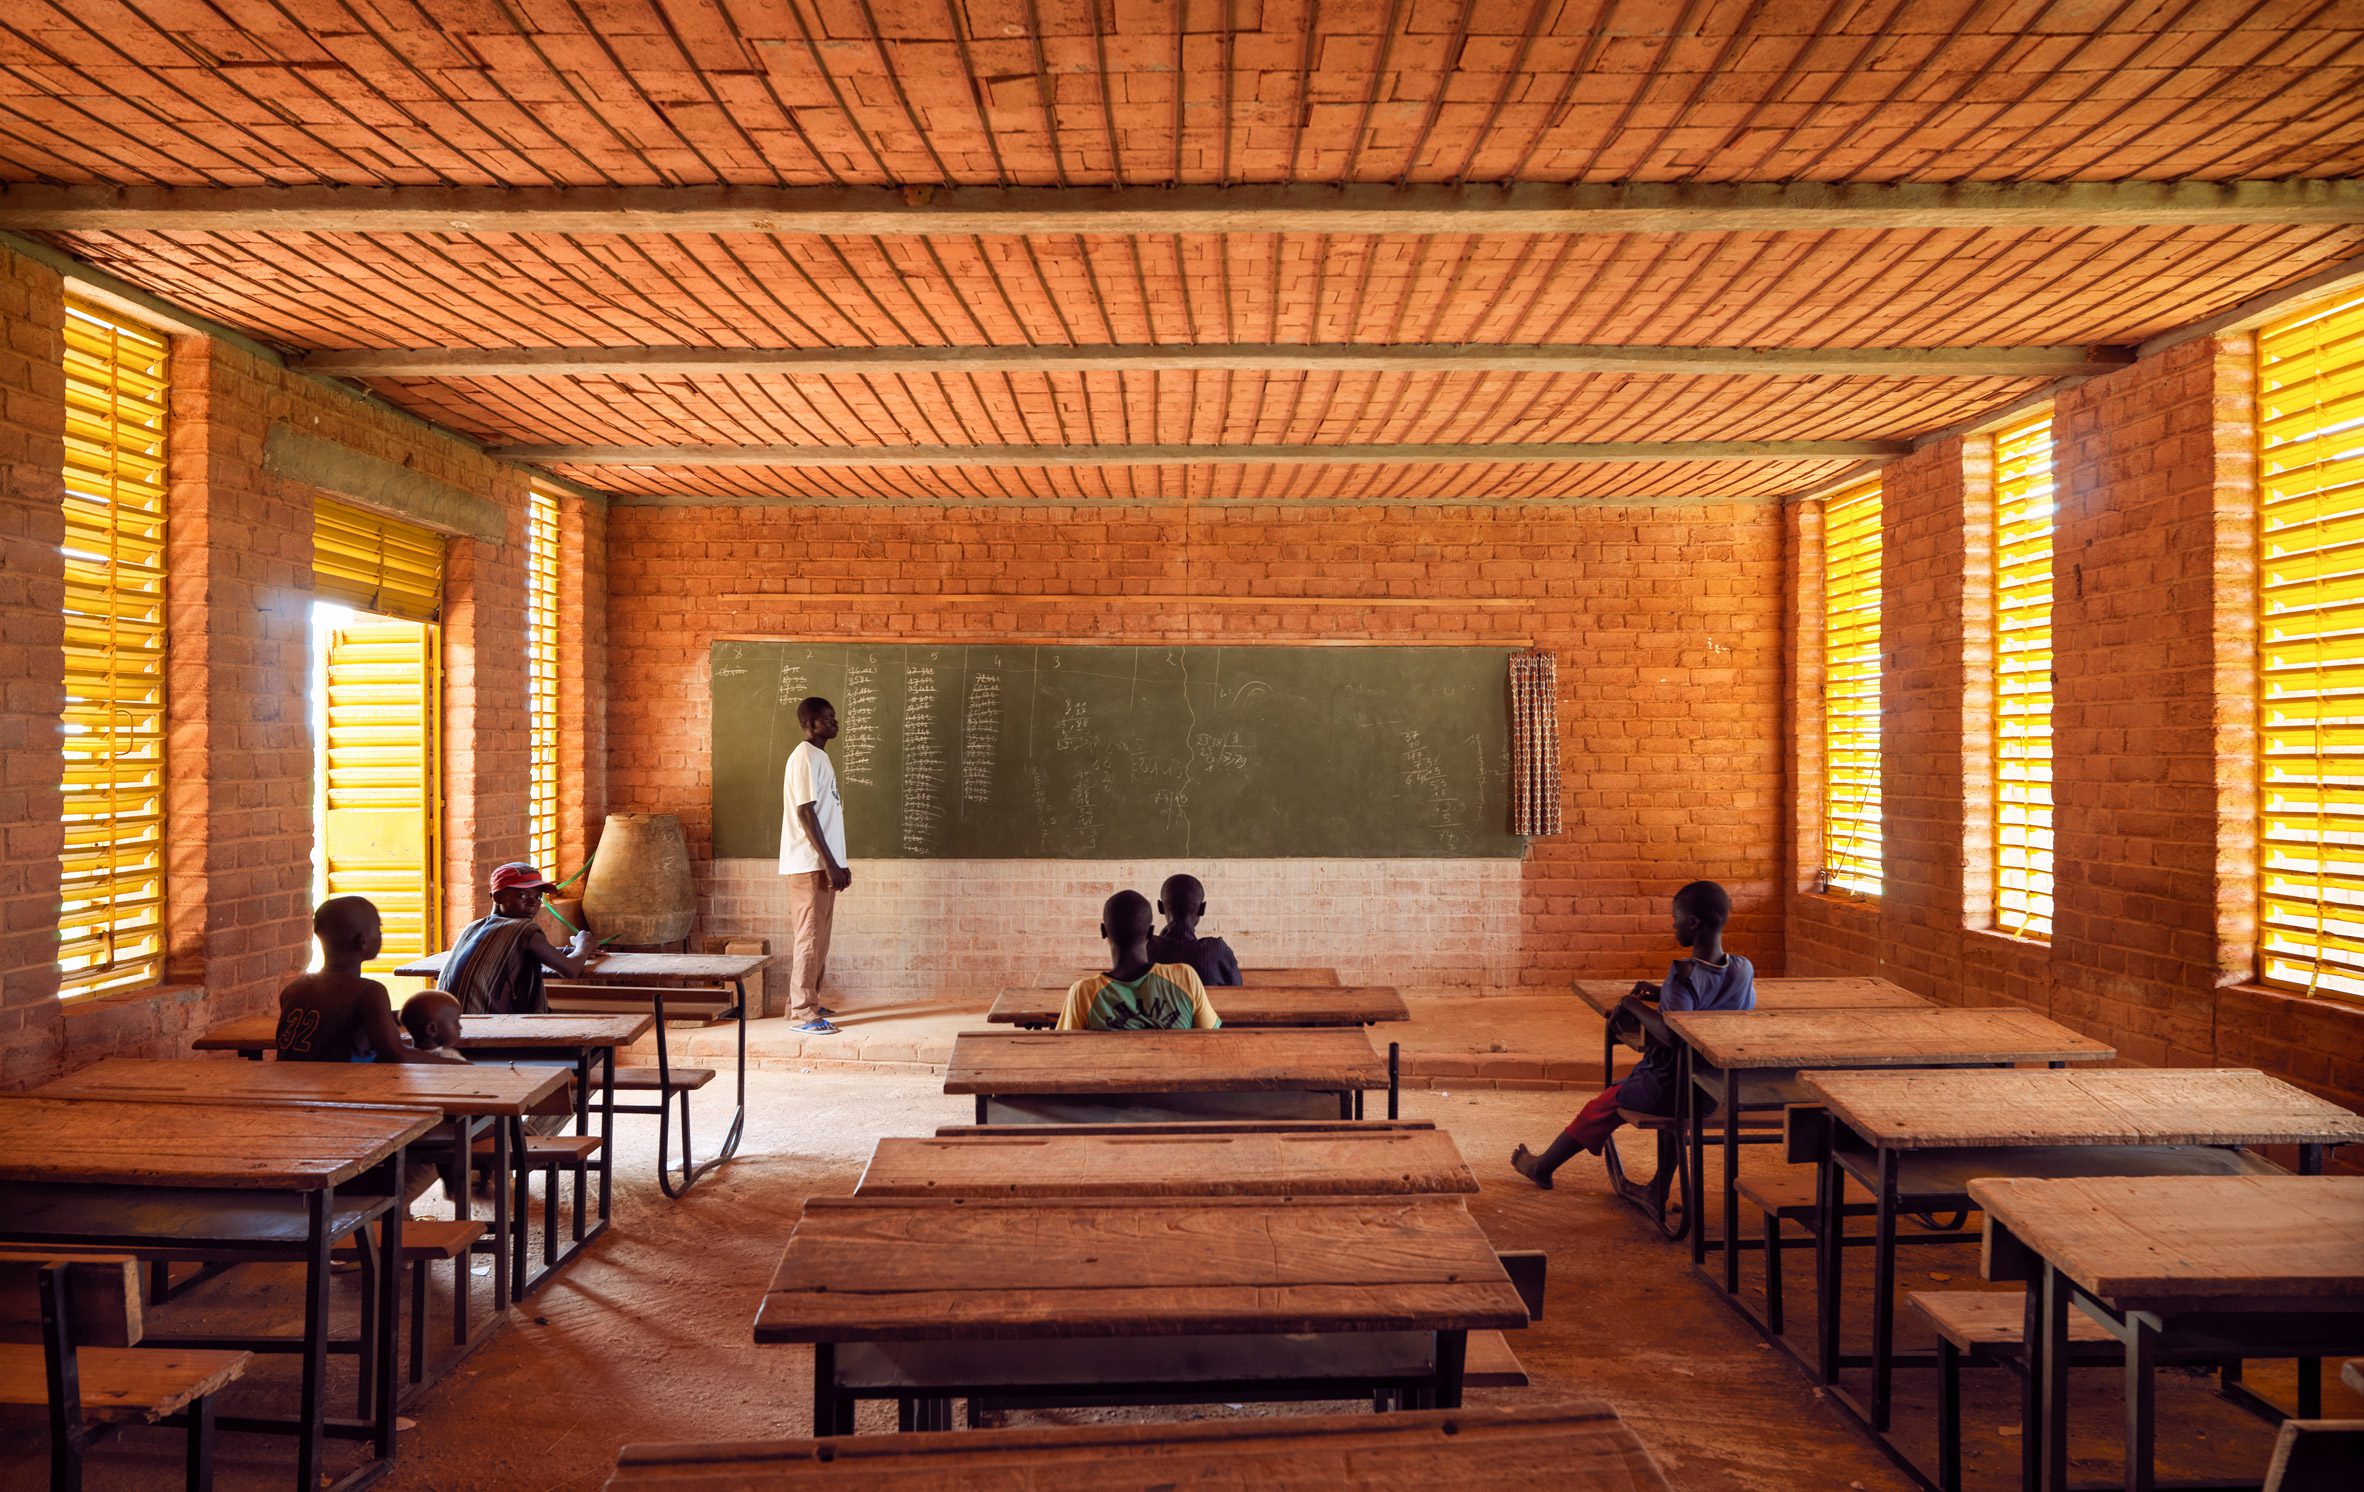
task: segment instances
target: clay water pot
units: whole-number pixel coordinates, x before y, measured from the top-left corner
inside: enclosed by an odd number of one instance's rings
[[[620,945],[645,946],[677,942],[687,936],[695,919],[695,894],[684,830],[678,818],[670,814],[614,813],[607,817],[583,891],[582,911],[590,926],[602,941]]]

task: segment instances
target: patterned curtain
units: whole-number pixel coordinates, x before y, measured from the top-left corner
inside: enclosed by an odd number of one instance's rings
[[[1556,700],[1556,661],[1550,653],[1537,651],[1514,655],[1510,661],[1512,713],[1512,833],[1528,836],[1552,835],[1561,832],[1561,788]]]

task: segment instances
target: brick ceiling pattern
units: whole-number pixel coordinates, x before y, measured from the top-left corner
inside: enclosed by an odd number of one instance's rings
[[[2351,0],[723,0],[20,0],[0,10],[0,182],[199,186],[1057,185],[1076,188],[1245,183],[2215,181],[2364,175],[2364,7]],[[52,242],[145,288],[295,352],[379,348],[1037,346],[1107,343],[1605,343],[1812,348],[2134,343],[2364,251],[2364,225],[1565,234],[828,237],[810,234],[69,232]],[[394,402],[493,444],[962,443],[1903,439],[2000,406],[2031,387],[2017,380],[1163,372],[1159,373],[374,379]],[[1847,468],[1820,462],[1022,470],[573,467],[587,484],[642,496],[1545,498],[1780,495]]]

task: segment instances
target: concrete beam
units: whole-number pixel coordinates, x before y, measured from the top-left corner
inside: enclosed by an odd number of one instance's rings
[[[1703,183],[1455,185],[1311,184],[1116,188],[632,187],[129,187],[17,183],[0,186],[0,229],[41,232],[804,233],[847,236],[942,235],[1333,233],[1656,233],[1909,228],[2024,228],[2124,225],[2342,224],[2364,221],[2364,179],[2225,182],[1793,184]]]
[[[1415,373],[1485,372],[1918,378],[2047,378],[2106,370],[2130,363],[2132,355],[2116,348],[1991,347],[1827,349],[1637,346],[1420,344],[970,346],[768,349],[675,346],[470,349],[380,349],[316,352],[297,359],[297,366],[317,375],[359,378],[513,378],[618,375],[671,376],[773,375],[1030,374],[1058,372],[1293,371]]]
[[[1910,453],[1910,441],[1791,441],[1321,445],[1133,445],[828,447],[785,445],[628,446],[624,445],[519,445],[494,447],[493,456],[529,463],[596,466],[870,468],[953,467],[1050,468],[1245,465],[1496,464],[1706,461],[1777,461],[1888,458]]]
[[[506,516],[500,506],[454,485],[423,476],[403,466],[278,422],[268,431],[264,452],[264,470],[324,493],[421,524],[439,532],[473,538],[498,546],[506,542]]]

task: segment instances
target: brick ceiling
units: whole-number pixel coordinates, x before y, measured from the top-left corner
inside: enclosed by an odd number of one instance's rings
[[[0,11],[0,181],[73,187],[518,189],[924,187],[1221,188],[1260,184],[2342,182],[2364,174],[2364,6],[2353,0],[780,0],[776,0],[20,0]],[[134,284],[298,354],[379,349],[1035,347],[1203,344],[1566,344],[1817,349],[2132,345],[2364,252],[2364,221],[2049,222],[1677,232],[1281,232],[897,234],[277,228],[262,214],[239,224],[50,227],[40,236]],[[1158,369],[1133,372],[585,373],[367,378],[385,398],[495,446],[1020,446],[1902,440],[1999,407],[2039,386],[2027,377]],[[1443,462],[1343,465],[817,466],[552,463],[569,476],[631,498],[1143,497],[1548,499],[1783,495],[1848,470],[1851,459]]]

